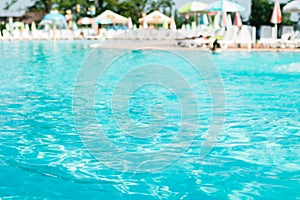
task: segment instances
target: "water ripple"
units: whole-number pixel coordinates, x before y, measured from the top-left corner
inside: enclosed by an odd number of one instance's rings
[[[193,143],[186,150],[179,159],[163,170],[155,173],[122,173],[109,168],[100,160],[95,159],[84,146],[76,130],[73,117],[72,106],[73,88],[80,65],[87,57],[91,50],[87,48],[90,42],[58,42],[56,46],[48,42],[15,42],[0,44],[0,71],[1,75],[0,82],[0,198],[64,198],[75,199],[87,198],[120,199],[208,199],[266,199],[299,198],[300,172],[300,117],[299,113],[300,103],[298,53],[242,53],[227,52],[219,55],[212,55],[212,59],[221,73],[226,91],[226,119],[223,132],[219,135],[216,147],[203,160],[198,156],[211,120],[211,100],[204,87],[193,73],[188,72],[184,75],[189,77],[199,91],[198,96],[200,103],[200,120],[199,129]],[[166,152],[167,156],[175,154],[181,143],[171,145],[174,133],[178,131],[176,99],[172,94],[165,92],[165,100],[159,103],[153,94],[147,97],[149,90],[144,89],[137,95],[144,95],[144,99],[133,98],[130,113],[137,126],[145,128],[151,123],[151,114],[142,110],[145,104],[160,106],[169,108],[165,127],[161,130],[161,134],[147,139],[136,138],[121,133],[121,129],[114,124],[114,120],[108,117],[112,111],[108,108],[109,102],[100,95],[95,104],[99,125],[106,131],[109,140],[124,151],[141,152],[155,152],[167,145],[172,148]],[[179,65],[183,68],[186,64],[166,59],[158,53],[157,58],[174,65]],[[97,140],[97,135],[91,130],[90,140]],[[138,51],[131,56],[138,59],[143,52]],[[111,79],[116,79],[116,72],[111,70]],[[110,93],[110,88],[101,92]],[[82,98],[83,104],[88,99]],[[159,112],[154,109],[150,112]]]

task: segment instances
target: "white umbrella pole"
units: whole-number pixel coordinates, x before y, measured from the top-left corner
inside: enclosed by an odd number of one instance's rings
[[[276,41],[277,37],[277,24],[275,24],[274,38]]]
[[[211,27],[213,25],[212,16],[209,16],[209,23]]]

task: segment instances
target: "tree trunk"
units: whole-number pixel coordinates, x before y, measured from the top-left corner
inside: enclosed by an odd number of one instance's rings
[[[51,5],[51,0],[43,0],[44,7],[44,11],[47,13],[49,13],[51,11],[52,3]]]

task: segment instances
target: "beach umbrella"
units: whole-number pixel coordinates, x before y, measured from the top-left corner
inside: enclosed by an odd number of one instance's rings
[[[242,28],[242,22],[241,17],[239,13],[240,12],[236,12],[235,14],[234,21],[234,25],[240,28],[241,26]]]
[[[230,26],[229,25],[229,23],[227,13],[228,12],[224,11],[222,13],[222,21],[221,25],[224,27]]]
[[[236,3],[231,2],[226,0],[221,0],[214,2],[208,5],[208,6],[207,10],[210,11],[222,11],[231,12],[244,11],[245,9],[244,7]]]
[[[128,29],[133,29],[133,25],[131,17],[128,17]]]
[[[148,28],[148,24],[146,20],[143,20],[143,28],[146,29]]]
[[[214,16],[218,13],[215,11],[211,11],[213,12],[207,12],[206,15],[208,16],[209,24],[211,24],[212,27],[213,25],[212,15],[213,16]]]
[[[78,26],[77,25],[78,24],[79,25],[84,25],[88,26],[89,25],[94,24],[94,20],[91,18],[87,17],[83,17],[81,18],[77,21],[77,24],[75,23],[74,21],[72,24],[72,28],[73,30],[77,30],[78,28]],[[83,26],[81,29],[82,33],[83,31]]]
[[[97,19],[96,17],[95,22],[95,23],[102,24],[113,24],[113,21],[107,18],[103,18],[99,19],[100,18]]]
[[[91,18],[87,17],[84,17],[80,18],[77,22],[77,24],[81,25],[85,25],[87,26],[93,24],[94,24],[94,20]],[[79,29],[78,28],[75,22],[72,26],[73,28],[73,30]],[[83,26],[81,30],[83,33]],[[75,25],[76,27],[73,26]]]
[[[144,13],[142,13],[142,18],[139,18],[139,23],[142,25],[138,27],[141,28],[145,29],[148,28],[148,24],[145,18],[146,16],[146,14]]]
[[[53,40],[56,40],[56,25],[57,23],[61,23],[65,24],[66,28],[67,27],[66,20],[65,16],[61,14],[58,13],[58,11],[51,11],[50,13],[45,15],[43,19],[43,20],[47,21],[51,21],[53,26]]]
[[[206,13],[204,13],[200,15],[200,18],[199,23],[205,25],[209,25],[209,21],[208,17]]]
[[[31,24],[31,29],[32,31],[36,30],[36,23],[33,21]]]
[[[168,25],[169,25],[168,21],[165,21],[163,24],[163,28],[166,29],[170,28],[169,27]]]
[[[149,14],[145,16],[144,17],[139,19],[139,21],[145,21],[150,24],[162,24],[166,22],[170,23],[171,18],[165,15],[158,11],[154,11]]]
[[[196,12],[205,11],[208,5],[209,4],[199,2],[197,1],[194,1],[187,3],[184,5],[179,9],[179,13],[191,13]]]
[[[64,15],[60,14],[56,11],[51,11],[50,13],[45,15],[43,19],[45,20],[54,21],[52,22],[57,21],[55,22],[60,21],[64,21],[66,20]]]
[[[289,13],[293,12],[300,13],[300,0],[295,0],[293,1],[292,1],[287,4],[283,7],[283,12]]]
[[[93,24],[93,19],[88,17],[82,17],[84,18],[80,18],[77,22],[77,24],[84,25],[88,25]]]
[[[25,24],[25,29],[26,31],[30,31],[29,25],[27,24]]]
[[[275,40],[277,37],[277,24],[281,23],[282,21],[282,16],[280,8],[279,1],[277,0],[275,0],[274,6],[270,22],[274,24],[275,24],[275,35],[274,33]]]
[[[206,10],[208,6],[208,4],[196,1],[192,1],[192,2],[187,3],[184,5],[179,9],[179,13],[190,13],[194,14],[194,18],[196,22],[197,20],[197,12],[206,11]]]
[[[227,26],[232,26],[232,19],[230,14],[228,14],[227,17]]]
[[[215,16],[213,24],[215,30],[216,28],[216,30],[220,29],[220,23],[221,17],[220,13],[217,13]]]
[[[176,24],[174,19],[172,16],[170,24],[170,28],[172,31],[176,31],[177,27],[176,29]]]
[[[96,17],[96,21],[101,21],[109,19],[113,24],[126,24],[128,23],[128,19],[127,18],[116,13],[110,10],[105,10],[105,11]]]

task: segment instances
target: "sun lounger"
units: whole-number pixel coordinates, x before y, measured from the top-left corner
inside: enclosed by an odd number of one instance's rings
[[[288,47],[293,48],[294,46],[295,39],[297,36],[299,32],[294,32],[294,30],[292,26],[283,26],[282,31],[282,32],[280,40],[280,47],[284,48]]]
[[[212,27],[205,25],[200,25],[198,29],[197,35],[200,35],[208,37],[208,36],[212,36],[214,34],[213,30],[214,31]]]
[[[13,36],[12,35],[9,31],[5,30],[3,30],[3,36],[1,38],[2,41],[8,41],[13,40]]]
[[[243,25],[237,35],[236,40],[235,42],[240,46],[246,45],[248,48],[249,49],[251,48],[253,40],[251,34],[252,27],[250,26]]]
[[[282,27],[282,31],[281,35],[286,34],[293,34],[294,33],[294,29],[293,26],[284,26]]]
[[[231,26],[229,27],[228,27],[224,35],[224,36],[221,41],[219,41],[220,44],[223,49],[229,48],[227,47],[230,45],[234,45],[235,43],[236,38],[238,31],[238,27],[236,26]]]
[[[32,38],[32,36],[29,30],[23,30],[21,34],[21,38],[24,40],[31,40]]]
[[[20,31],[16,29],[17,30],[13,30],[13,39],[16,40],[21,40],[22,39],[21,32]]]
[[[38,36],[40,39],[41,40],[50,40],[54,37],[53,36],[50,32],[51,31],[43,30],[37,30]]]
[[[41,40],[41,33],[40,35],[41,30],[33,30],[31,31],[32,37],[32,39],[37,40]]]
[[[215,34],[216,38],[218,38],[222,39],[224,36],[226,31],[224,27],[222,27],[222,28],[218,30]]]
[[[258,43],[264,46],[265,47],[276,47],[278,42],[277,39],[274,39],[273,34],[272,27],[270,26],[261,26],[260,33],[260,39]]]
[[[294,41],[295,47],[298,48],[300,47],[300,34],[299,31],[297,36],[295,36]]]
[[[300,46],[300,31],[297,31],[295,32],[291,35],[283,35],[280,42],[281,43],[280,47],[283,48],[299,48]]]
[[[61,30],[61,39],[66,40],[70,40],[74,39],[74,35],[72,30],[64,29],[65,30]]]

